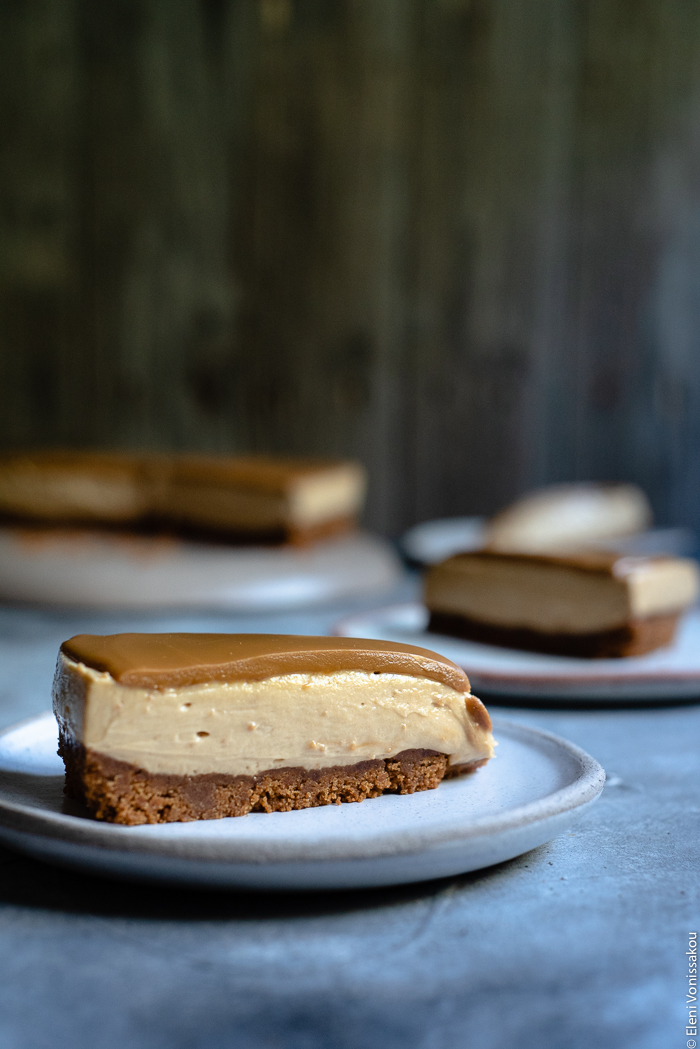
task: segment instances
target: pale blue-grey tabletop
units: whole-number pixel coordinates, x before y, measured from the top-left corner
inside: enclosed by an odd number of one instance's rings
[[[688,933],[699,925],[700,706],[690,704],[634,710],[506,709],[508,717],[559,733],[591,752],[610,776],[602,797],[570,833],[518,859],[480,873],[393,889],[303,895],[195,892],[101,880],[47,866],[0,849],[0,1049],[362,1049],[664,1049],[685,1047]],[[360,607],[358,603],[303,613],[257,617],[100,615],[0,608],[0,728],[46,709],[59,641],[79,631],[190,629],[323,633],[338,616]],[[393,598],[406,598],[409,583]]]

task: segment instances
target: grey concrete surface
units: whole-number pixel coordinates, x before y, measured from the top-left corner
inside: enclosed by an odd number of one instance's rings
[[[700,706],[688,705],[631,710],[498,709],[512,718],[559,733],[589,750],[609,772],[603,796],[572,832],[516,860],[476,874],[393,889],[357,892],[271,895],[184,891],[101,880],[43,865],[0,849],[0,1049],[373,1049],[684,1049],[688,932],[700,925],[698,839]],[[323,632],[343,609],[328,608],[298,615],[243,618],[101,616],[0,608],[0,725],[46,710],[58,643],[78,630],[159,629],[234,629]]]

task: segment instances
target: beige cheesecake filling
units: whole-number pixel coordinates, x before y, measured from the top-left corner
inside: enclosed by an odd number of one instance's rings
[[[366,492],[366,478],[364,470],[355,463],[347,463],[330,471],[310,473],[297,479],[288,492],[290,520],[301,527],[312,527],[332,518],[350,517],[357,513],[364,500]]]
[[[323,674],[289,673],[261,680],[206,683],[178,688],[149,689],[124,687],[107,674],[61,655],[54,684],[54,711],[63,731],[87,748],[154,773],[185,775],[220,773],[253,775],[269,769],[287,767],[314,769],[391,757],[407,749],[429,749],[448,755],[451,766],[492,757],[494,747],[488,716],[478,699],[429,678],[354,670]]]
[[[554,633],[586,634],[618,628],[631,619],[674,613],[690,605],[698,595],[698,569],[693,561],[681,559],[636,560],[632,558],[619,559],[611,573],[586,571],[560,564],[549,564],[538,561],[458,556],[431,570],[426,582],[425,600],[431,611],[461,615],[497,626],[516,627]]]

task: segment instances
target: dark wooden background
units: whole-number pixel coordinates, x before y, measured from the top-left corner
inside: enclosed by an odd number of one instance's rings
[[[650,492],[660,522],[700,523],[700,3],[685,0],[0,0],[0,447],[45,444],[338,453],[361,456],[373,473],[369,523],[390,533],[425,517],[491,511],[529,485],[569,478],[635,479]]]

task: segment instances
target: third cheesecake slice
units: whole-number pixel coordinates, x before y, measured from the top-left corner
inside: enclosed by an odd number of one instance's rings
[[[493,755],[492,725],[483,704],[470,694],[468,678],[456,664],[428,650],[387,642],[342,638],[249,634],[120,634],[76,636],[61,646],[54,685],[54,702],[68,791],[83,800],[94,816],[114,822],[136,824],[237,816],[252,811],[285,811],[343,801],[358,801],[388,792],[407,793],[436,787],[444,776],[473,771]]]
[[[589,657],[613,657],[639,655],[672,642],[679,614],[698,598],[698,568],[694,560],[674,557],[624,557],[603,551],[583,550],[576,552],[533,555],[485,550],[457,555],[430,569],[425,582],[425,601],[430,613],[430,630],[486,643],[565,655]]]
[[[165,455],[109,452],[43,450],[0,454],[0,519],[25,525],[79,525],[138,528],[147,527],[236,541],[305,544],[353,528],[364,501],[366,478],[361,464],[352,461],[258,455],[244,456]]]

